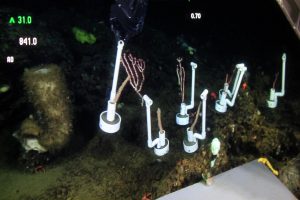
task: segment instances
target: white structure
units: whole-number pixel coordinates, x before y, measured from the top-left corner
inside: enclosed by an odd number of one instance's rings
[[[174,192],[161,197],[156,200],[198,200],[202,199],[207,200],[267,200],[298,200],[281,181],[265,166],[255,160],[250,162],[237,167],[212,177],[213,183],[209,186],[201,182],[196,183],[192,185]]]
[[[100,129],[107,133],[113,133],[117,132],[120,128],[121,121],[121,117],[116,111],[116,102],[114,101],[116,94],[118,78],[120,64],[121,56],[124,44],[124,43],[121,39],[118,43],[117,50],[117,54],[116,58],[115,65],[113,80],[112,89],[110,94],[110,98],[108,102],[107,111],[103,111],[100,115],[99,125]]]
[[[198,148],[198,143],[197,139],[202,140],[204,140],[206,137],[206,103],[208,91],[209,90],[205,89],[200,96],[201,100],[202,98],[202,130],[201,134],[199,133],[193,133],[193,131],[188,128],[187,129],[187,133],[183,141],[183,144],[185,152],[190,153],[191,153],[195,152]]]
[[[193,62],[190,63],[190,64],[192,68],[192,77],[191,94],[191,101],[189,105],[184,104],[186,103],[181,103],[180,111],[181,112],[176,114],[176,123],[179,125],[187,125],[189,122],[189,114],[186,112],[189,110],[193,108],[194,108],[194,100],[195,82],[195,71],[197,67],[197,64]]]
[[[154,153],[158,156],[162,156],[168,153],[169,149],[169,140],[165,137],[165,133],[164,129],[161,133],[159,130],[159,137],[153,140],[152,141],[151,123],[151,110],[150,108],[153,103],[153,101],[146,95],[144,95],[143,98],[145,101],[146,106],[147,124],[147,132],[148,138],[147,143],[149,148],[153,148],[154,146]]]
[[[215,108],[218,112],[225,113],[227,110],[227,105],[232,106],[230,107],[234,106],[236,97],[245,71],[247,71],[247,67],[242,63],[236,65],[237,72],[232,90],[231,92],[229,89],[229,84],[227,83],[224,84],[224,89],[221,89],[219,92],[219,100],[217,100],[215,104]]]
[[[210,167],[214,167],[216,159],[217,159],[219,152],[221,148],[221,143],[219,139],[218,138],[214,138],[211,143],[211,152],[214,157],[212,161],[211,159],[210,166]]]
[[[19,140],[22,146],[25,150],[27,152],[31,150],[37,151],[38,153],[42,153],[47,152],[47,149],[40,144],[37,138],[26,138],[20,137],[20,135],[16,132],[12,134],[14,135],[13,136]]]
[[[283,53],[282,58],[282,71],[281,86],[281,90],[280,92],[276,92],[274,86],[270,90],[270,97],[267,101],[267,104],[269,108],[273,108],[277,107],[277,97],[281,97],[284,96],[285,92],[285,80],[286,64],[286,55],[287,54]]]

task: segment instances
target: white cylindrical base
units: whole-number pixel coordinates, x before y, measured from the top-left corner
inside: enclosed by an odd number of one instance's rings
[[[186,136],[183,141],[183,143],[184,151],[188,153],[195,153],[193,152],[197,151],[198,147],[198,142],[197,140],[190,142],[188,140]]]
[[[227,111],[227,104],[225,103],[226,104],[221,104],[221,101],[219,100],[218,99],[215,103],[215,110],[219,112],[224,113]]]
[[[180,125],[184,126],[182,125],[187,125],[189,122],[189,115],[188,114],[182,115],[179,113],[177,113],[176,116],[176,124]]]
[[[160,147],[161,148],[157,148],[157,145],[154,149],[154,153],[158,156],[162,156],[168,153],[169,151],[169,141],[166,137],[165,139],[165,145]]]
[[[269,101],[268,99],[267,104],[269,108],[276,108],[277,106],[277,101]]]
[[[119,131],[121,122],[121,116],[117,113],[115,111],[115,116],[113,121],[108,121],[107,116],[107,111],[105,111],[100,114],[99,125],[100,129],[105,132],[108,133],[117,133],[115,132]]]

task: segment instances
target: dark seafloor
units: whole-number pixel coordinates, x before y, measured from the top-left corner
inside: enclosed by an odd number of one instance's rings
[[[125,49],[144,59],[146,63],[145,82],[141,93],[149,95],[153,100],[153,135],[158,131],[154,114],[157,107],[161,107],[163,123],[170,141],[170,152],[162,158],[156,157],[146,145],[147,138],[145,108],[141,106],[140,99],[128,84],[121,97],[118,111],[122,117],[121,131],[114,135],[105,135],[98,129],[98,116],[105,109],[111,83],[116,49],[116,42],[107,22],[110,1],[87,1],[25,1],[0,1],[0,55],[1,59],[0,83],[9,85],[9,91],[0,94],[0,199],[44,200],[57,199],[73,200],[80,199],[141,199],[145,193],[151,193],[153,199],[199,181],[208,174],[214,175],[263,156],[268,157],[274,167],[279,170],[279,177],[296,196],[300,199],[300,142],[300,83],[299,78],[300,50],[299,41],[275,1],[216,1],[150,1],[143,32],[129,41]],[[21,146],[12,135],[19,128],[22,121],[31,113],[33,108],[28,101],[22,80],[24,69],[47,63],[55,63],[63,70],[70,93],[73,112],[73,134],[71,140],[65,148],[51,156],[50,162],[44,164],[45,171],[34,173],[25,167],[31,166],[30,160],[24,163]],[[230,74],[237,63],[244,62],[248,68],[244,81],[248,86],[246,90],[240,90],[235,105],[224,114],[217,113],[214,109],[214,101],[209,98],[207,112],[208,137],[196,153],[189,155],[183,152],[182,141],[186,129],[175,124],[175,115],[179,110],[180,100],[176,74],[176,57],[182,57],[187,76],[186,91],[190,89],[190,72],[189,61],[198,63],[195,101],[198,105],[200,91],[207,87],[210,92],[217,92],[223,85],[226,73]],[[286,94],[278,100],[278,107],[273,109],[266,108],[266,102],[275,74],[281,70],[281,56],[284,51],[287,55]],[[75,26],[95,35],[97,39],[96,44],[80,44],[74,37],[72,30]],[[211,156],[209,145],[213,137],[218,137],[221,141],[221,151],[214,168],[209,167]],[[9,16],[24,15],[33,15],[33,25],[12,26],[5,23]],[[35,47],[18,47],[16,41],[22,35],[36,35],[40,43]],[[197,20],[190,19],[190,12],[201,12],[201,19]],[[14,55],[16,62],[8,65],[5,61],[7,55]],[[127,76],[121,67],[119,84]],[[185,44],[197,50],[191,55]],[[202,128],[199,124],[195,127],[198,131]],[[280,80],[275,88],[280,89]]]

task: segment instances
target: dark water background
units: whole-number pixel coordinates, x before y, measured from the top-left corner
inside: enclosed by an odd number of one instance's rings
[[[273,71],[276,58],[280,57],[283,52],[287,52],[288,56],[291,55],[291,62],[296,63],[299,50],[299,41],[276,2],[271,0],[261,1],[257,0],[251,1],[228,1],[224,2],[212,1],[188,1],[178,0],[174,1],[160,0],[149,1],[148,11],[145,23],[145,28],[150,27],[161,31],[168,36],[183,36],[189,40],[194,39],[193,44],[202,51],[218,60],[224,60],[224,65],[228,58],[236,57],[240,60],[248,61],[251,66],[251,70],[255,71],[260,63],[271,62],[263,66],[264,70],[268,70]],[[31,0],[25,2],[15,1],[1,1],[1,7],[9,6],[22,9],[40,15],[46,12],[48,16],[57,19],[57,23],[61,26],[67,27],[73,23],[81,24],[79,14],[90,20],[90,24],[82,25],[88,27],[102,20],[109,27],[108,17],[110,5],[113,1],[96,1],[92,0],[86,1],[48,1],[38,2]],[[193,20],[189,17],[191,12],[201,13],[201,20]],[[72,23],[62,15],[63,11],[74,14]],[[293,69],[289,68],[287,73],[291,73]]]

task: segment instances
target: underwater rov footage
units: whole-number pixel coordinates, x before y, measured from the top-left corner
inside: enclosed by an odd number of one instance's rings
[[[82,200],[115,200],[146,200],[162,198],[168,199],[168,195],[197,183],[212,188],[222,183],[218,177],[232,169],[255,162],[281,184],[281,188],[296,199],[300,197],[300,103],[299,58],[300,46],[299,35],[300,4],[298,0],[284,0],[211,2],[195,0],[130,0],[46,1],[38,2],[31,0],[24,2],[3,0],[0,6],[0,200]],[[239,199],[245,199],[242,192],[255,198],[255,191],[237,191],[233,188],[228,188]],[[267,194],[261,198],[270,200],[267,189],[263,186]],[[254,185],[248,177],[243,183]],[[198,197],[191,193],[190,199]]]

